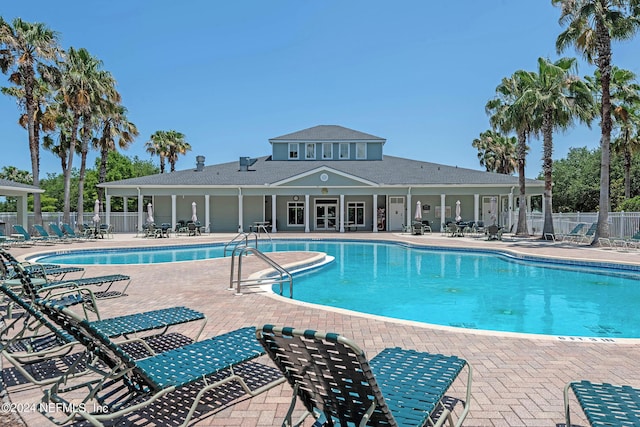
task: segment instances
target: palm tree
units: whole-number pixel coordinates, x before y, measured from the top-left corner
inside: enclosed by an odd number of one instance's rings
[[[82,116],[82,126],[80,130],[81,142],[80,148],[81,161],[81,165],[79,173],[78,214],[79,218],[82,218],[84,210],[84,186],[86,171],[86,161],[88,153],[93,136],[101,127],[101,121],[103,120],[107,110],[111,104],[120,102],[120,95],[115,88],[115,81],[110,73],[102,70],[94,70],[97,72],[91,74],[92,78],[90,82],[92,84],[91,97],[91,106]],[[103,62],[95,60],[100,66]]]
[[[189,143],[185,141],[185,135],[181,133],[174,130],[166,131],[166,141],[169,147],[169,151],[167,159],[170,164],[170,170],[171,172],[175,171],[175,164],[177,161],[179,155],[184,155],[186,152],[191,150],[191,147]]]
[[[73,166],[73,161],[78,145],[78,133],[81,123],[85,124],[83,132],[83,144],[86,137],[88,145],[88,136],[91,113],[98,95],[102,93],[98,76],[101,62],[89,54],[88,50],[81,48],[76,50],[72,46],[67,53],[67,58],[60,65],[62,79],[61,86],[62,99],[66,108],[72,116],[71,128],[69,134],[69,146],[67,152],[66,170],[64,172],[64,199],[63,218],[64,222],[70,222],[70,208],[71,174]],[[77,207],[79,220],[82,218],[83,208],[82,203]],[[80,188],[79,199],[81,203],[82,188]]]
[[[553,164],[552,156],[553,150],[553,130],[558,129],[566,129],[577,119],[587,124],[593,119],[594,103],[588,86],[576,76],[577,62],[576,58],[562,58],[553,63],[544,58],[538,58],[538,72],[517,71],[525,87],[522,97],[524,103],[531,106],[534,120],[533,133],[541,132],[543,137],[543,171],[545,183],[544,196],[544,220],[542,236],[554,235],[553,218],[552,188],[553,182],[552,178]]]
[[[485,107],[488,114],[492,114],[490,121],[493,127],[507,133],[515,130],[517,137],[516,153],[519,184],[519,214],[516,235],[529,235],[526,219],[526,189],[525,166],[526,156],[528,148],[526,144],[527,139],[533,127],[531,106],[524,103],[521,98],[525,88],[517,73],[509,78],[503,78],[501,84],[496,87],[496,98],[488,102]]]
[[[473,140],[472,146],[478,149],[478,157],[481,166],[485,167],[486,171],[509,175],[513,173],[517,167],[516,152],[517,139],[514,137],[508,137],[498,132],[492,130],[488,130],[479,134],[479,138]]]
[[[631,165],[633,154],[640,149],[640,140],[638,132],[640,131],[640,86],[636,81],[636,75],[630,71],[613,66],[611,76],[611,90],[612,110],[614,121],[614,126],[619,129],[619,133],[613,142],[611,148],[615,152],[623,157],[623,164],[625,179],[625,198],[631,198]],[[598,77],[596,72],[596,81],[599,81]]]
[[[51,30],[42,23],[29,23],[17,18],[10,24],[0,17],[0,69],[5,74],[10,72],[10,81],[24,90],[21,102],[26,112],[26,125],[31,159],[33,186],[39,186],[39,171],[40,161],[39,146],[40,142],[37,136],[36,125],[37,98],[34,94],[35,87],[38,85],[36,75],[36,67],[41,64],[58,59],[61,53],[57,33]],[[34,214],[36,223],[41,223],[41,201],[39,193],[34,193]]]
[[[596,232],[592,244],[597,244],[600,237],[609,238],[610,234],[608,219],[610,208],[610,143],[612,127],[612,121],[610,91],[612,50],[611,45],[613,40],[632,39],[640,24],[638,17],[640,13],[640,0],[552,0],[552,4],[561,7],[560,23],[568,27],[559,35],[556,41],[556,49],[561,52],[571,45],[581,52],[587,61],[595,63],[601,75],[601,138],[600,142],[601,150],[599,210]]]
[[[116,151],[118,146],[122,149],[127,149],[139,134],[136,125],[129,121],[126,116],[127,110],[121,105],[112,103],[106,106],[102,119],[102,129],[100,137],[94,140],[94,145],[100,152],[99,183],[105,183],[107,170],[106,170],[108,155],[110,151]],[[98,199],[102,201],[104,189],[98,186]]]
[[[156,131],[151,135],[150,140],[145,143],[146,150],[151,156],[157,155],[160,160],[160,174],[164,173],[165,169],[165,162],[167,157],[169,153],[169,147],[166,141],[166,131]]]

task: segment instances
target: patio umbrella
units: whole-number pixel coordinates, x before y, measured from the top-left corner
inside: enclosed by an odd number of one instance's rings
[[[497,201],[496,197],[491,197],[490,204],[490,209],[491,219],[493,222],[493,224],[496,224],[497,220],[497,214],[496,216],[497,206]]]
[[[97,225],[100,221],[100,214],[99,216],[100,210],[100,202],[97,198],[95,201],[94,212],[93,220]]]
[[[418,200],[416,204],[415,221],[421,222],[422,220],[422,213],[421,202],[419,201]]]
[[[148,223],[152,223],[154,222],[153,213],[153,208],[152,203],[148,203],[147,210],[147,221]]]
[[[197,207],[196,202],[193,202],[192,205],[192,215],[191,219],[193,222],[197,222],[198,221],[197,214]]]
[[[456,222],[457,222],[461,221],[462,217],[461,216],[461,203],[458,199],[458,201],[456,201],[456,208],[455,212],[456,216],[455,218]]]

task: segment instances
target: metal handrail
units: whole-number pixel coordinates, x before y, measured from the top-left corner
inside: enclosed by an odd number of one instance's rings
[[[226,257],[228,247],[233,244],[234,250],[240,245],[244,242],[244,246],[249,246],[249,238],[253,236],[255,244],[256,249],[258,245],[258,237],[255,232],[245,233],[247,232],[242,232],[237,235],[230,241],[226,243],[224,247],[223,256]]]
[[[268,281],[270,283],[279,283],[280,287],[280,295],[283,295],[283,283],[289,282],[290,294],[290,298],[292,298],[293,288],[293,276],[285,269],[256,248],[237,245],[232,254],[229,290],[233,290],[235,284],[237,288],[236,295],[242,295],[241,290],[241,285],[261,285]],[[242,280],[242,263],[243,255],[254,254],[275,270],[279,277],[253,280],[247,279]],[[236,257],[238,258],[237,279],[234,281],[235,261]]]

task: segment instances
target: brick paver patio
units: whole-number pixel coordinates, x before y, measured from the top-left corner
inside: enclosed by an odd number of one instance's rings
[[[158,265],[89,266],[85,276],[119,273],[129,274],[133,280],[126,297],[100,301],[100,308],[104,317],[179,305],[184,305],[203,312],[210,318],[202,337],[207,337],[244,326],[268,323],[339,332],[357,342],[371,357],[386,347],[396,346],[437,353],[454,354],[467,360],[474,367],[473,398],[465,426],[554,426],[564,423],[562,392],[564,384],[571,380],[584,379],[640,386],[640,372],[637,368],[640,340],[595,341],[587,339],[570,341],[549,337],[470,331],[378,318],[288,301],[256,291],[239,296],[227,290],[229,279],[229,259],[219,259]],[[442,246],[493,247],[551,257],[607,260],[636,264],[640,262],[640,253],[553,244],[530,239],[489,242],[480,239],[442,237],[435,233],[422,236],[403,234],[357,232],[347,235],[318,233],[317,237],[343,237],[369,239],[395,239]],[[254,398],[241,397],[228,403],[224,393],[234,394],[234,390],[220,390],[215,397],[221,402],[208,405],[191,424],[201,426],[262,426],[279,425],[289,405],[291,390],[286,383]],[[34,252],[100,246],[116,247],[149,245],[203,243],[209,241],[228,241],[232,235],[211,234],[190,238],[152,239],[134,238],[130,235],[116,235],[114,239],[25,249],[14,247],[11,251],[18,259]],[[184,396],[178,392],[171,400],[131,421],[137,425],[179,425],[183,419],[175,407]],[[19,406],[40,401],[42,388],[21,384],[9,384],[7,388],[9,401]],[[48,421],[38,413],[23,410],[18,416],[28,426],[48,425]],[[448,395],[463,398],[463,384],[457,384]],[[571,419],[575,425],[588,425],[578,410]],[[309,235],[279,233],[277,237],[309,238]],[[14,425],[19,421],[4,415],[5,425]],[[278,261],[285,264],[291,260],[278,253]],[[292,254],[292,260],[305,259],[304,254]],[[259,362],[273,366],[267,358]],[[5,374],[10,364],[3,362]]]

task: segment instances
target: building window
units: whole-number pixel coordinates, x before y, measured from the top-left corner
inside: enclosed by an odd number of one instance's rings
[[[287,206],[288,216],[288,226],[304,226],[304,202],[289,202]]]
[[[333,154],[332,150],[333,144],[331,143],[323,143],[322,146],[322,158],[328,160],[332,159],[333,158]]]
[[[313,160],[317,159],[316,158],[315,151],[315,144],[313,143],[307,143],[306,146],[306,159]]]
[[[290,143],[288,144],[289,154],[289,159],[298,159],[299,157],[298,150],[299,148],[297,143]]]
[[[347,223],[350,225],[360,226],[364,226],[365,218],[365,202],[348,202],[347,205]]]
[[[360,143],[356,143],[356,159],[366,159],[366,143],[362,142],[358,142]]]
[[[350,157],[350,151],[349,147],[350,147],[349,143],[340,143],[339,148],[339,158],[343,160],[348,160]]]

